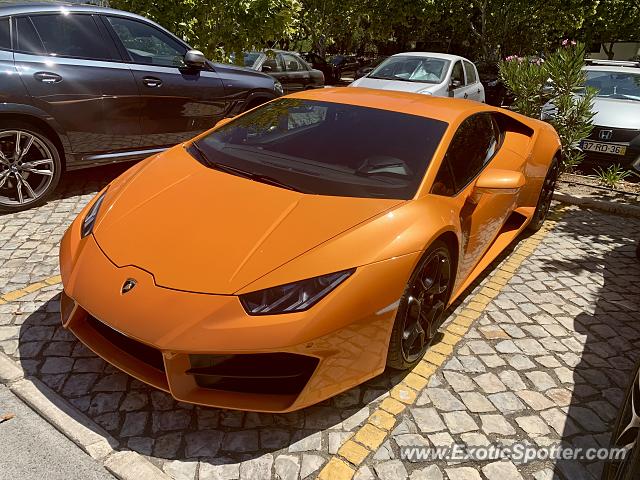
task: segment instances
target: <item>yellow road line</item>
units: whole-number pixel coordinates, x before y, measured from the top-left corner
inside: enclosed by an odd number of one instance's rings
[[[61,283],[61,279],[60,275],[56,275],[45,279],[41,281],[33,283],[24,287],[20,289],[16,290],[0,295],[0,304],[4,304],[9,302],[14,301],[25,296],[29,294],[37,291],[43,288]]]
[[[567,208],[559,207],[550,214],[547,221],[540,230],[521,242],[514,251],[489,277],[479,292],[468,300],[465,308],[460,311],[444,331],[442,341],[428,349],[423,359],[400,383],[391,389],[390,396],[384,399],[359,430],[338,449],[337,455],[333,456],[316,477],[320,480],[350,480],[369,455],[374,453],[387,438],[395,426],[398,415],[408,407],[414,404],[421,390],[425,388],[430,378],[443,363],[450,358],[457,343],[461,341],[472,325],[480,316],[486,305],[494,299],[513,276],[522,262],[532,254],[542,240],[555,226]]]

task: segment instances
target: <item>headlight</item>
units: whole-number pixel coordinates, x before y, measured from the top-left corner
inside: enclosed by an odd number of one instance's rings
[[[284,94],[284,90],[282,84],[278,81],[276,80],[274,83],[274,90],[279,94],[277,95],[282,95]]]
[[[308,309],[324,297],[350,276],[356,269],[351,269],[316,277],[241,295],[240,300],[247,313],[251,315],[262,315],[300,312]]]
[[[82,224],[81,233],[81,237],[83,238],[92,233],[96,218],[102,203],[106,194],[105,190],[100,196],[94,203],[83,220]]]

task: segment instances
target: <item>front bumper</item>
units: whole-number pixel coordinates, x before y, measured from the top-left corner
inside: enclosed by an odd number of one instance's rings
[[[92,235],[78,241],[76,221],[63,237],[60,258],[64,289],[61,302],[62,323],[93,351],[110,363],[140,380],[167,392],[180,401],[225,408],[269,412],[286,412],[299,409],[321,401],[361,383],[383,371],[398,300],[417,257],[412,254],[359,268],[352,277],[309,311],[292,314],[267,316],[248,316],[236,296],[203,294],[174,290],[156,286],[152,275],[134,266],[117,267],[103,253]],[[239,386],[238,380],[219,379],[225,375],[237,376],[238,370],[221,372],[218,364],[220,358],[237,358],[250,385]],[[125,295],[121,291],[126,279],[136,279],[137,285]],[[294,387],[282,379],[291,376]]]
[[[585,155],[584,163],[605,167],[612,165],[619,165],[624,168],[628,169],[640,167],[640,130],[629,129],[611,128],[604,126],[595,126],[587,140],[595,142],[607,144],[624,146],[627,149],[624,155],[588,151],[584,151]],[[606,135],[606,139],[600,137],[603,131]]]

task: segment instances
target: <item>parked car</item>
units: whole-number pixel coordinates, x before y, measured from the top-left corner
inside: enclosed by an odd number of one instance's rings
[[[93,6],[32,4],[0,6],[0,211],[16,211],[43,203],[55,188],[63,171],[118,161],[141,159],[190,138],[214,125],[219,120],[275,98],[282,93],[280,85],[269,76],[243,68],[213,63],[180,39],[148,19],[126,12]]]
[[[421,361],[453,302],[522,231],[540,229],[548,212],[559,168],[560,140],[550,124],[475,102],[436,99],[423,95],[352,88],[330,88],[296,93],[268,103],[229,120],[197,138],[136,165],[96,195],[65,232],[60,248],[62,324],[105,360],[182,401],[226,408],[284,413],[318,403],[380,374],[386,367],[409,370]]]
[[[605,464],[602,475],[600,480],[635,480],[640,478],[640,407],[638,397],[640,393],[640,360],[635,366],[625,392],[610,440],[610,449],[627,449],[623,459],[612,460]]]
[[[595,114],[593,120],[594,127],[589,137],[581,142],[581,148],[585,154],[585,163],[605,166],[616,164],[629,169],[633,166],[640,168],[640,62],[632,62],[597,60],[592,60],[584,67],[587,77],[586,86],[597,89],[597,95],[594,101],[593,110]]]
[[[421,52],[408,52],[394,55],[389,57],[367,75],[351,83],[349,87],[361,87],[419,93],[436,96],[461,98],[485,102],[484,88],[481,83],[475,65],[467,59],[455,55]]]
[[[343,77],[354,78],[357,70],[360,66],[360,65],[357,59],[354,55],[340,55],[335,55],[330,58],[329,63],[333,65],[335,73],[335,77],[336,81],[340,81]]]
[[[361,67],[356,71],[355,75],[355,79],[361,78],[369,73],[383,61],[389,57],[387,56],[379,56],[368,60],[361,62]]]
[[[475,63],[479,76],[485,92],[485,100],[487,104],[500,107],[509,107],[513,102],[514,98],[505,85],[500,76],[498,65],[496,63],[484,62]]]
[[[277,80],[282,84],[285,94],[312,88],[322,88],[325,82],[325,78],[323,72],[313,68],[295,52],[276,50],[270,49],[263,52],[248,52],[244,54],[244,65],[254,70],[263,72],[271,76]]]
[[[300,54],[303,59],[313,68],[320,71],[324,74],[325,84],[330,85],[336,83],[337,80],[336,75],[336,70],[334,65],[326,61],[323,57],[316,53],[312,52],[304,52]]]

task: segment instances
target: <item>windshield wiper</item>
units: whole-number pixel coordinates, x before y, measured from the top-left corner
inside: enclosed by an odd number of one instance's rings
[[[225,164],[211,160],[197,143],[193,141],[192,145],[197,151],[206,165],[217,170],[221,171],[246,178],[263,183],[302,193],[302,191],[288,184],[282,182],[275,178],[266,175],[258,174]]]

